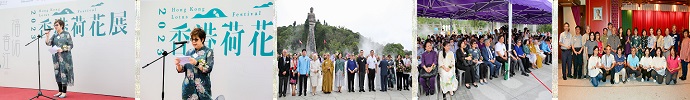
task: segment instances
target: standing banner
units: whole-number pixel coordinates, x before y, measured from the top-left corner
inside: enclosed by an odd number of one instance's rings
[[[68,87],[68,91],[128,97],[134,97],[134,56],[134,48],[135,2],[126,0],[58,0],[59,2],[48,3],[22,0],[19,5],[3,6],[6,1],[0,1],[1,10],[0,23],[0,39],[2,43],[0,51],[0,86],[5,87],[31,88],[38,89],[38,57],[40,56],[41,85],[43,89],[57,90],[53,61],[44,37],[27,46],[23,46],[44,32],[44,29],[52,29],[56,18],[65,21],[64,31],[69,32],[73,40],[73,47],[72,52],[74,79],[74,86]],[[54,29],[50,35],[56,34]],[[43,5],[33,5],[38,2]],[[39,44],[40,50],[36,51]]]
[[[215,98],[221,95],[232,100],[242,98],[256,100],[266,100],[272,98],[273,90],[273,79],[276,55],[276,45],[275,12],[273,0],[233,0],[211,1],[191,1],[146,0],[141,2],[140,30],[140,60],[139,65],[145,65],[161,56],[164,51],[170,51],[177,47],[173,42],[182,41],[190,41],[190,32],[195,28],[202,28],[206,33],[205,46],[213,49],[215,63],[210,73],[212,97]],[[163,62],[159,61],[140,71],[140,99],[146,100],[161,99],[161,86],[164,82],[164,96],[166,100],[176,100],[182,98],[182,85],[185,75],[177,72],[174,62],[175,57],[181,56],[194,49],[190,42],[170,55],[165,60],[165,77],[162,76]]]

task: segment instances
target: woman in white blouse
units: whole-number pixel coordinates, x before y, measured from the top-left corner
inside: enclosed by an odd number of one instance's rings
[[[642,82],[647,81],[648,81],[652,74],[650,73],[653,71],[652,64],[652,57],[650,57],[650,55],[651,49],[643,49],[644,51],[645,52],[643,57],[641,57],[639,65],[642,69],[640,70],[642,75],[641,80]]]
[[[437,70],[439,71],[440,79],[440,84],[442,92],[444,95],[444,100],[445,98],[445,94],[449,93],[452,97],[454,94],[452,93],[457,90],[458,82],[455,75],[455,59],[454,54],[450,49],[450,43],[448,42],[444,42],[443,45],[443,50],[440,54],[439,52],[438,60],[439,66],[442,70]]]
[[[603,74],[600,68],[603,68],[603,64],[601,62],[601,57],[600,57],[597,55],[591,55],[593,56],[589,57],[588,62],[589,62],[587,66],[588,66],[588,75],[592,78],[590,79],[593,86],[596,87],[599,85],[599,82],[603,76],[602,74]],[[599,53],[600,49],[595,46],[592,52]]]
[[[315,95],[316,93],[316,87],[319,86],[317,85],[322,83],[319,83],[321,78],[321,62],[319,60],[317,53],[313,53],[312,56],[312,61],[310,61],[310,69],[311,73],[309,75],[310,82],[312,89],[312,94]]]
[[[664,81],[665,75],[665,71],[667,67],[667,64],[665,58],[663,57],[661,48],[657,47],[656,53],[655,57],[652,58],[653,64],[654,64],[653,67],[655,71],[653,75],[655,79],[658,84],[662,84]]]

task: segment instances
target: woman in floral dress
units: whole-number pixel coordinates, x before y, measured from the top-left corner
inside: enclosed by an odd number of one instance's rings
[[[189,63],[180,64],[180,59],[177,57],[175,61],[178,73],[185,73],[185,79],[183,80],[182,91],[182,99],[187,100],[212,100],[210,74],[212,70],[214,62],[214,55],[213,50],[203,45],[206,38],[206,34],[203,30],[199,28],[195,28],[190,34],[191,38],[191,43],[195,49],[189,50],[186,52],[185,56],[190,56]]]
[[[50,35],[50,31],[47,31],[44,36],[46,36],[46,45],[54,48],[58,48],[56,53],[52,54],[52,56],[54,67],[56,81],[59,89],[59,93],[55,94],[56,97],[65,98],[67,94],[66,93],[67,86],[74,86],[74,81],[73,64],[71,52],[73,45],[72,39],[70,33],[64,31],[64,21],[58,19],[54,22],[54,26],[57,34]]]

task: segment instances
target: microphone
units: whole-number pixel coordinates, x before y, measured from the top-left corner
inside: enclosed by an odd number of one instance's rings
[[[44,36],[45,35],[47,34],[40,34],[36,37],[39,38],[40,38]],[[44,31],[50,31],[54,29],[50,28],[48,29],[44,29]]]
[[[187,41],[181,41],[177,42],[174,42],[174,44],[185,44],[189,42]]]

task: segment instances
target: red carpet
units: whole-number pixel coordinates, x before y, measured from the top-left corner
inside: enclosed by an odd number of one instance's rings
[[[55,90],[42,90],[43,94],[52,98],[62,100],[134,100],[134,98],[122,97],[116,96],[112,96],[97,94],[73,92],[68,91],[67,94],[68,94],[66,98],[61,98],[53,97],[54,94],[59,93]],[[8,87],[0,87],[0,100],[27,100],[37,95],[37,89],[18,88]],[[36,100],[51,100],[44,97],[39,97],[39,99],[33,99]]]

